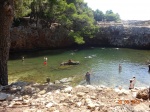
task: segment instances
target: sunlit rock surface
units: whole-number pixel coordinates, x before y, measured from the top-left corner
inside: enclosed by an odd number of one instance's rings
[[[113,112],[142,112],[146,112],[150,111],[149,106],[149,100],[136,99],[136,98],[132,96],[132,93],[135,92],[142,91],[140,90],[136,90],[114,89],[103,86],[85,85],[87,86],[80,85],[73,87],[60,84],[31,84],[25,85],[25,83],[19,83],[21,82],[17,83],[13,83],[9,90],[5,91],[3,89],[0,93],[0,99],[1,97],[0,106],[0,111],[4,111],[6,110],[9,112],[62,112]],[[17,87],[21,88],[19,90],[13,88],[19,88]]]

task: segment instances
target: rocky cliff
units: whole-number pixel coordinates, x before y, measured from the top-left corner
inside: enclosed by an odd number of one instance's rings
[[[125,26],[122,25],[118,26],[106,26],[100,27],[100,31],[96,34],[95,38],[90,39],[86,39],[86,43],[89,45],[106,46],[124,47],[133,48],[137,48],[150,49],[150,28],[148,27],[143,27],[129,26]]]
[[[56,29],[44,28],[43,29],[39,28],[34,28],[30,27],[18,26],[20,27],[15,27],[11,29],[11,50],[31,50],[36,49],[59,48],[68,46],[72,45],[73,41],[72,39],[68,37],[68,31],[65,29],[61,27],[57,27]]]
[[[68,32],[65,28],[61,27],[63,26],[55,27],[55,29],[45,28],[37,28],[18,26],[20,27],[15,27],[11,29],[11,50],[27,50],[44,48],[57,48],[68,47],[74,45],[74,43],[73,39],[68,37]],[[102,26],[99,28],[99,32],[96,33],[94,38],[85,38],[86,45],[89,46],[101,46],[106,47],[104,46],[116,47],[120,47],[137,48],[150,49],[150,28],[142,26],[143,27],[137,26],[139,27],[133,26],[113,25],[115,26]]]

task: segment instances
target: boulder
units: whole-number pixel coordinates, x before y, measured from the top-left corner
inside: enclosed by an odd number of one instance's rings
[[[82,103],[83,102],[77,102],[76,105],[77,107],[81,107]]]
[[[69,62],[63,62],[59,65],[79,65],[81,63],[78,61],[73,61]]]
[[[26,86],[29,84],[26,82],[18,81],[18,82],[13,83],[10,85],[21,86],[19,87]]]
[[[30,86],[26,86],[22,88],[21,91],[23,94],[33,94],[35,92],[35,88],[34,88]]]
[[[81,92],[78,92],[77,95],[78,97],[82,97],[85,96],[85,93]]]
[[[55,80],[55,84],[60,84],[60,81],[59,80]]]
[[[0,101],[5,100],[7,99],[8,95],[5,93],[0,93]]]
[[[49,108],[53,106],[54,104],[51,102],[47,104],[46,107]]]
[[[64,78],[60,80],[61,83],[65,83],[68,82],[68,78]]]
[[[10,95],[8,94],[7,100],[10,101],[14,99],[14,95]]]
[[[43,90],[38,93],[41,95],[42,95],[46,93],[46,90]]]
[[[73,88],[70,86],[66,88],[63,90],[63,92],[68,93],[70,93],[71,92]]]
[[[138,91],[137,96],[136,94],[136,98],[146,100],[149,98],[149,93],[148,89],[146,89]]]
[[[95,108],[95,104],[91,103],[90,102],[87,106],[88,109],[94,109]]]

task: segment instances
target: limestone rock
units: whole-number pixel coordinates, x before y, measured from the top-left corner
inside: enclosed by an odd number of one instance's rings
[[[35,88],[34,88],[30,86],[24,86],[26,87],[22,88],[21,93],[26,94],[33,94],[35,92]]]
[[[91,96],[91,99],[96,100],[96,96]]]
[[[59,80],[55,80],[55,84],[59,84],[61,82]]]
[[[72,77],[68,77],[70,78],[64,78],[60,80],[60,83],[62,83],[66,85],[69,85],[72,80],[73,80]]]
[[[0,93],[0,101],[5,100],[7,99],[8,95],[5,93]]]
[[[147,100],[149,97],[148,89],[146,89],[138,91],[136,98],[143,99],[143,100]]]
[[[86,87],[92,90],[96,90],[96,87],[95,87],[91,85],[86,85]]]
[[[18,81],[18,82],[13,83],[10,85],[21,86],[19,87],[26,86],[29,84],[26,82]]]
[[[74,88],[78,89],[80,88],[84,88],[86,87],[82,85],[78,85]]]
[[[91,103],[90,102],[87,106],[88,109],[94,109],[95,108],[95,104]]]
[[[82,97],[86,94],[82,92],[78,92],[77,95],[78,97]]]
[[[38,93],[41,95],[42,95],[46,93],[46,90],[43,90]]]
[[[51,102],[47,104],[46,107],[49,108],[53,106],[54,104]]]
[[[65,93],[70,93],[71,92],[73,88],[70,86],[66,88],[63,90]]]
[[[7,100],[10,101],[14,99],[14,95],[10,95],[8,94]]]
[[[148,106],[142,103],[139,104],[134,107],[134,109],[135,111],[140,112],[148,112],[149,108]]]
[[[81,107],[82,103],[83,102],[77,102],[76,105],[77,107]]]

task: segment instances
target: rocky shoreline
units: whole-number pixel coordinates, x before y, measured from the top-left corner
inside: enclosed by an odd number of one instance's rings
[[[74,87],[72,87],[67,84],[58,83],[52,84],[54,83],[39,84],[37,83],[31,84],[24,82],[15,82],[17,83],[12,83],[9,87],[2,90],[2,86],[1,88],[0,95],[0,112],[150,112],[149,103],[148,89],[144,88],[137,88],[131,91],[132,90],[127,90],[120,88],[116,88],[116,89],[103,86],[103,85],[98,86],[92,85],[78,85]]]

